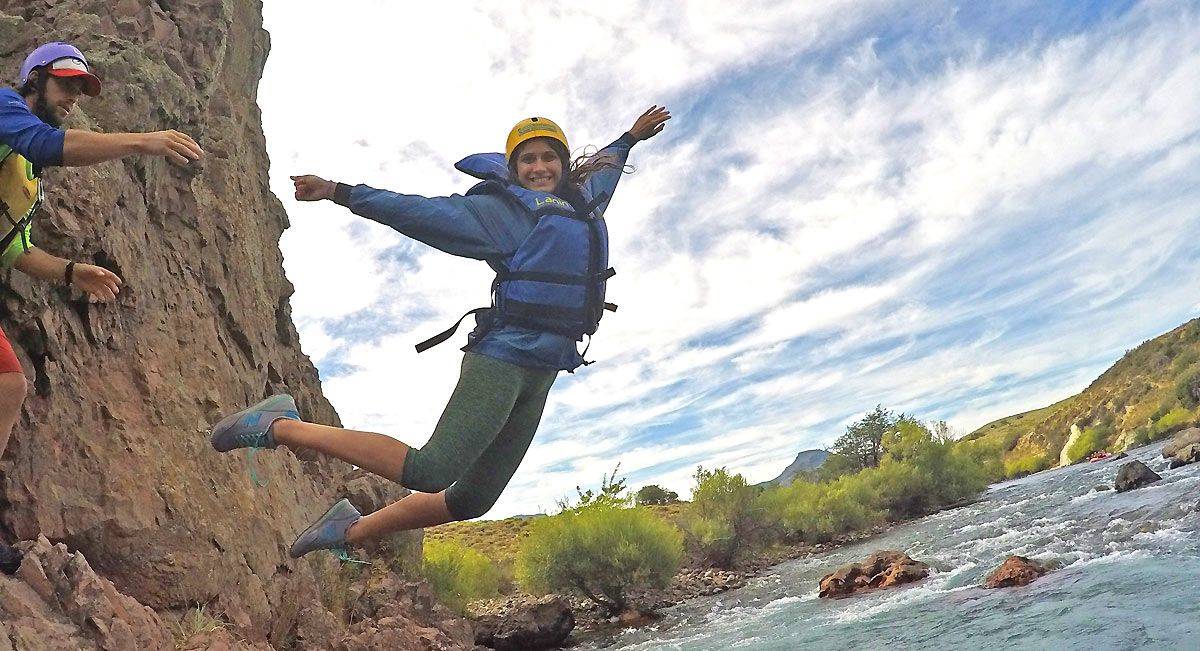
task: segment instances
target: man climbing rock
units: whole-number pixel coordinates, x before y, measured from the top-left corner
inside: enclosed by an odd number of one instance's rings
[[[116,274],[102,267],[63,259],[35,247],[31,241],[31,223],[43,196],[40,174],[50,166],[85,166],[138,154],[161,156],[181,166],[203,157],[203,151],[191,137],[173,130],[144,133],[103,133],[61,128],[81,95],[98,96],[102,85],[80,50],[70,44],[55,42],[39,46],[26,58],[18,74],[17,88],[0,88],[0,267],[13,268],[29,276],[78,288],[94,302],[114,301],[122,282]],[[7,337],[0,330],[0,457],[4,452],[26,394],[27,379]],[[12,574],[20,564],[20,554],[0,540],[0,571]]]

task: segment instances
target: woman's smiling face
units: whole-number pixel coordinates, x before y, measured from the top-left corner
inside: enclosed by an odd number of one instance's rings
[[[518,183],[527,189],[544,192],[552,192],[557,188],[562,177],[563,163],[557,152],[551,147],[549,138],[542,137],[533,139],[521,145],[516,152],[516,163],[515,172]]]

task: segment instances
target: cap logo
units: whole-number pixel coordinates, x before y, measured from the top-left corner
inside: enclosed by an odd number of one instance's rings
[[[85,72],[89,72],[87,64],[76,58],[67,57],[58,59],[50,64],[50,70],[75,70]]]

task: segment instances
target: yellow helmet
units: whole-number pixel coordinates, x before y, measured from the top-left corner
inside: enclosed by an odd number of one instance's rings
[[[536,137],[549,137],[559,142],[569,151],[567,139],[561,128],[555,122],[543,117],[532,117],[518,122],[512,129],[507,138],[505,154],[506,160],[510,159],[518,147],[523,143]]]

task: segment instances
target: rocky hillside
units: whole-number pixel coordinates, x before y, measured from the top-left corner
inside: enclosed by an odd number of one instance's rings
[[[821,467],[829,455],[828,451],[822,449],[802,450],[789,466],[782,471],[780,475],[773,479],[760,485],[764,486],[775,485],[789,486],[797,474],[814,471]]]
[[[200,608],[241,640],[283,648],[300,645],[302,627],[327,622],[308,634],[308,648],[335,648],[346,630],[332,613],[317,561],[292,562],[285,553],[295,534],[326,509],[350,469],[346,465],[279,452],[258,455],[259,471],[271,480],[267,489],[254,488],[247,477],[245,457],[215,454],[207,443],[207,427],[217,416],[281,390],[293,393],[307,419],[337,424],[337,415],[322,394],[315,368],[300,349],[287,300],[294,289],[284,276],[278,242],[288,217],[268,188],[268,164],[255,96],[269,45],[258,0],[0,0],[0,69],[15,73],[26,52],[45,40],[71,40],[83,49],[106,84],[102,97],[83,99],[67,126],[106,131],[148,131],[173,127],[193,135],[209,154],[202,165],[180,170],[159,159],[129,159],[81,169],[52,169],[45,174],[49,197],[34,227],[34,241],[51,252],[111,268],[127,282],[116,304],[91,306],[77,294],[14,274],[0,284],[0,318],[34,387],[0,469],[0,536],[9,541],[43,539],[38,552],[75,579],[94,569],[99,592],[123,595],[168,621]],[[82,648],[102,643],[85,606],[69,612],[58,587],[14,612],[20,580],[0,583],[0,650],[20,623],[26,639],[37,639],[42,624]],[[22,568],[25,588],[47,591],[42,571]],[[136,638],[144,648],[161,648],[158,633]],[[103,648],[133,648],[114,642]]]
[[[1117,451],[1144,444],[1193,424],[1200,418],[1200,327],[1199,319],[1191,321],[1128,352],[1081,393],[1044,408],[1008,417],[989,424],[963,438],[972,444],[992,448],[1003,454],[1006,475],[1024,474],[1063,463],[1076,462],[1097,448]]]

